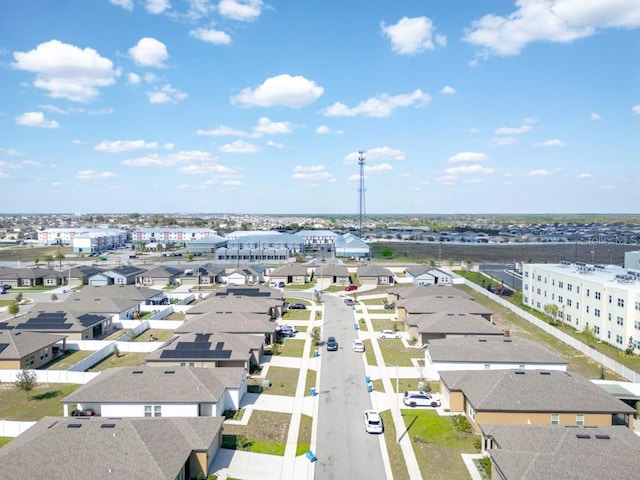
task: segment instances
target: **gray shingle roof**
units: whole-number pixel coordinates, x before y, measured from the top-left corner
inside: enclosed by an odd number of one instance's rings
[[[264,343],[264,337],[248,335],[225,333],[213,333],[200,332],[181,335],[168,344],[152,352],[144,360],[151,363],[159,362],[202,361],[206,362],[219,361],[232,361],[239,360],[246,361],[250,358],[251,352],[259,349]],[[208,357],[206,352],[218,350],[219,355],[212,357]],[[173,352],[168,354],[164,352]]]
[[[147,367],[121,367],[107,369],[94,379],[63,399],[61,403],[219,403],[226,389],[239,389],[246,373],[243,368],[224,368],[218,369],[189,367],[169,368]]]
[[[372,277],[394,277],[394,274],[388,269],[380,266],[374,265],[368,265],[366,266],[358,267],[357,272],[358,277],[365,277],[363,278]]]
[[[27,331],[4,330],[0,330],[0,360],[17,360],[48,347],[66,338],[66,335],[43,333]]]
[[[452,296],[462,298],[472,299],[473,297],[469,294],[459,289],[449,285],[430,285],[426,286],[409,286],[395,287],[388,290],[392,294],[397,295],[399,299],[417,298],[435,296]]]
[[[405,319],[408,325],[416,325],[418,333],[425,333],[451,335],[490,335],[503,336],[504,332],[481,316],[472,314],[457,314],[436,313],[430,314],[409,315]]]
[[[270,321],[268,317],[263,314],[241,312],[233,311],[235,312],[215,313],[207,313],[195,316],[187,321],[173,332],[177,334],[192,333],[211,333],[220,332],[225,333],[274,334],[277,326],[275,321]]]
[[[435,362],[475,362],[480,363],[557,364],[565,365],[569,363],[560,356],[536,343],[518,337],[490,336],[457,336],[444,339],[438,339],[430,340],[428,347],[430,357]]]
[[[542,412],[561,413],[565,412],[588,413],[621,413],[634,414],[635,410],[583,377],[575,373],[556,371],[530,370],[523,371],[511,370],[479,370],[474,371],[440,371],[440,378],[449,390],[461,391],[476,411]]]
[[[210,313],[239,312],[242,313],[255,313],[267,315],[273,307],[283,304],[283,298],[255,297],[221,296],[213,295],[191,307],[187,312],[188,316]]]
[[[129,480],[133,478],[175,479],[193,451],[208,451],[221,430],[223,419],[215,417],[175,418],[134,418],[114,419],[98,417],[90,417],[81,420],[76,418],[45,417],[35,425],[0,449],[0,480],[10,480],[21,478],[46,478],[52,480],[61,480],[90,478],[94,480]],[[102,428],[102,425],[114,425],[110,428]],[[69,425],[81,425],[70,429]]]
[[[491,315],[493,312],[482,305],[473,300],[454,295],[435,295],[437,296],[417,297],[402,299],[397,301],[397,306],[405,309],[410,314],[435,313],[465,313],[475,315]]]
[[[484,435],[491,437],[501,448],[489,450],[495,468],[499,470],[505,480],[526,480],[555,479],[580,480],[589,478],[610,479],[637,479],[640,466],[640,439],[625,426],[595,427],[578,427],[523,425],[481,425]]]

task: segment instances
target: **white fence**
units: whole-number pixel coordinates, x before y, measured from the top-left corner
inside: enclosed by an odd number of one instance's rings
[[[76,364],[70,367],[69,370],[72,371],[82,372],[103,360],[103,359],[107,357],[114,351],[116,346],[116,342],[101,342],[104,343],[108,343],[104,347],[96,351]],[[98,343],[96,342],[90,342],[93,343]]]
[[[483,294],[502,306],[510,310],[522,318],[548,333],[561,341],[577,350],[610,370],[634,383],[640,382],[640,374],[617,362],[591,347],[586,345],[577,339],[541,320],[501,297],[490,292],[484,288],[470,281],[465,279],[465,284],[477,292]]]
[[[36,381],[39,383],[58,383],[81,384],[85,384],[100,374],[100,372],[83,372],[63,370],[29,370],[37,374]],[[0,370],[0,382],[5,383],[12,383],[16,381],[16,375],[22,371],[20,370]]]
[[[14,438],[28,429],[37,422],[24,422],[16,421],[0,420],[0,437],[9,437]]]

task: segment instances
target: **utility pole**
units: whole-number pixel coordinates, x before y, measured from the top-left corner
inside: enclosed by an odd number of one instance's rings
[[[359,229],[360,239],[364,241],[364,225],[366,212],[365,203],[365,193],[364,170],[365,160],[364,151],[358,151],[359,179],[359,187],[358,191],[359,195]]]

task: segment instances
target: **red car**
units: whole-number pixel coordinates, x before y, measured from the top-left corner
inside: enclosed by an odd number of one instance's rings
[[[357,290],[358,287],[355,285],[347,285],[344,290],[347,291],[353,291]]]

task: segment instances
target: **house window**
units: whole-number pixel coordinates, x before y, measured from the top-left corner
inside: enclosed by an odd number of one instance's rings
[[[567,299],[566,304],[566,305],[570,307],[571,305],[572,307],[572,301],[571,299]]]
[[[520,364],[519,367],[520,370],[525,370],[525,364]]]
[[[558,296],[558,301],[561,305],[563,302],[563,298],[562,296]]]
[[[616,343],[620,345],[624,344],[623,343],[623,337],[620,335],[616,335]]]
[[[155,407],[154,405],[154,417],[161,417],[161,407],[160,405],[156,405]]]
[[[559,281],[558,284],[559,288],[563,288],[564,284],[562,281]]]
[[[589,313],[589,307],[587,304],[586,309],[586,313]]]
[[[586,289],[586,296],[589,297],[590,295],[590,289]]]
[[[608,313],[608,321],[611,321],[612,319],[612,314],[610,313]]]
[[[624,324],[624,320],[623,317],[618,316],[617,319],[617,324],[621,326],[625,325]]]
[[[612,304],[612,300],[613,298],[611,294],[610,296],[609,294],[608,299],[609,304]]]
[[[147,417],[151,417],[152,415],[152,407],[149,405],[145,405],[144,408],[144,416]]]
[[[600,332],[600,327],[598,326],[594,326],[594,331],[597,336],[599,336]]]
[[[601,300],[601,293],[599,292],[595,292],[595,299],[597,300]]]
[[[551,425],[559,425],[559,414],[554,414],[556,413],[552,414],[551,415]]]
[[[584,415],[582,414],[577,414],[576,417],[576,425],[579,426],[584,426]]]
[[[572,284],[567,284],[567,289],[568,291],[572,291]]]
[[[490,364],[484,364],[484,368],[485,370],[489,370],[490,368]]]
[[[570,323],[572,318],[570,314],[567,314],[566,316],[566,320],[569,324]]]
[[[617,302],[618,307],[624,307],[625,303],[623,298],[619,298],[618,297]]]

